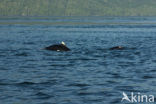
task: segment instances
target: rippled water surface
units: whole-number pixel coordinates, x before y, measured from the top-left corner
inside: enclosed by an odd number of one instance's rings
[[[156,18],[152,17],[123,17],[109,17],[89,17],[81,18],[83,17],[63,18],[56,17],[54,18],[46,18],[36,19],[32,18],[28,19],[24,18],[7,18],[9,19],[2,18],[0,21],[0,104],[121,104],[122,92],[129,94],[132,92],[137,93],[156,95]],[[72,51],[66,52],[56,52],[43,50],[44,47],[61,42],[63,40]],[[109,50],[111,47],[119,45],[125,47],[123,50]]]

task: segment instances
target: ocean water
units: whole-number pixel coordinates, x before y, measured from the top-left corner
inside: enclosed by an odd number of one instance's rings
[[[129,95],[133,92],[136,94],[140,93],[143,94],[156,96],[156,17],[47,17],[37,18],[1,18],[0,21],[0,104],[114,104],[131,103],[127,101],[121,102],[123,92]],[[72,51],[66,52],[57,52],[44,50],[43,48],[50,45],[59,43],[63,40]],[[121,46],[126,47],[122,50],[110,50],[108,49],[114,46]]]

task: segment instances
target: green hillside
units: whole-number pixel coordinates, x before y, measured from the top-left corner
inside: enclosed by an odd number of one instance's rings
[[[156,1],[154,0],[0,0],[0,16],[156,16]]]

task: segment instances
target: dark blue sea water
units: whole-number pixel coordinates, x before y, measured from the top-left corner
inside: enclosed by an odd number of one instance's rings
[[[149,95],[156,95],[156,17],[50,17],[46,18],[1,18],[0,21],[0,104],[119,104],[128,103],[127,101],[121,102],[123,92],[130,94],[131,92]],[[72,51],[66,52],[56,52],[43,50],[44,47],[61,42],[63,40]],[[123,50],[109,50],[111,47],[119,45],[125,47]]]

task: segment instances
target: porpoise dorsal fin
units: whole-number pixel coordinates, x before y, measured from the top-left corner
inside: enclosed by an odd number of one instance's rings
[[[66,44],[62,41],[61,44],[64,45]]]

